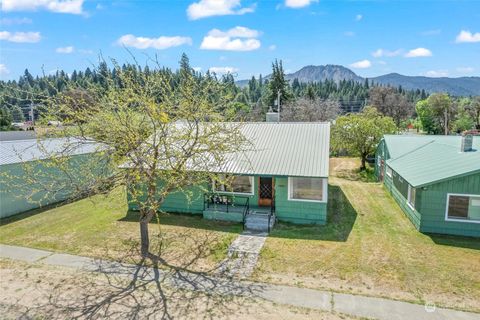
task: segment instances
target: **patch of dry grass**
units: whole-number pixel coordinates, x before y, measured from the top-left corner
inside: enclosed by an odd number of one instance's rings
[[[138,258],[139,240],[139,232],[138,213],[127,211],[126,199],[124,190],[120,189],[108,197],[97,196],[46,210],[40,210],[2,220],[0,228],[0,243],[24,246],[99,258],[132,262]],[[196,271],[203,271],[211,269],[221,260],[225,257],[228,245],[241,231],[241,226],[236,224],[217,222],[206,220],[199,216],[172,214],[160,214],[158,223],[150,223],[151,248],[153,253],[160,253],[161,257],[176,266],[185,266]]]
[[[431,301],[443,306],[476,311],[480,311],[480,240],[471,238],[430,236],[417,231],[380,183],[368,183],[338,178],[359,167],[357,159],[336,158],[331,160],[331,169],[328,224],[324,226],[297,226],[285,224],[278,224],[269,237],[263,250],[255,276],[256,280],[317,288],[322,288],[418,302]]]

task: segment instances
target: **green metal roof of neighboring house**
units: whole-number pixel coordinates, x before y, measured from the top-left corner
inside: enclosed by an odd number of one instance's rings
[[[462,136],[385,136],[385,142],[392,158],[387,161],[388,166],[398,173],[414,187],[417,187],[459,176],[478,172],[480,175],[480,137],[473,137],[473,145],[474,151],[466,152],[461,152]]]
[[[441,140],[442,143],[446,144],[457,145],[458,143],[458,148],[460,148],[459,136],[445,136],[423,135],[384,135],[384,139],[388,149],[391,158],[397,158],[418,148],[424,146],[424,145],[433,141]]]

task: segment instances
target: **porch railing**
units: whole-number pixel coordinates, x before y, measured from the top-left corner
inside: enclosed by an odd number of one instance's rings
[[[229,213],[234,208],[238,208],[235,212],[241,211],[243,215],[244,219],[249,210],[249,203],[250,197],[246,196],[231,195],[212,193],[204,193],[204,210],[208,209],[212,207],[223,211]],[[243,204],[238,202],[237,199],[244,199]]]
[[[272,199],[271,204],[270,212],[268,216],[268,233],[270,233],[271,229],[271,219],[275,217],[275,204],[274,199]]]

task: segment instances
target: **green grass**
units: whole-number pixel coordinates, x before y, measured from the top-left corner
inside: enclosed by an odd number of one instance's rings
[[[324,226],[298,226],[282,223],[275,226],[263,249],[255,275],[256,280],[351,292],[418,302],[431,301],[444,306],[480,311],[480,239],[469,238],[425,235],[417,231],[380,183],[368,183],[338,177],[351,176],[359,162],[352,159],[332,159],[331,164],[332,169],[329,192],[328,224]]]
[[[126,199],[124,190],[118,189],[109,197],[99,196],[52,208],[33,211],[2,220],[0,224],[0,243],[31,247],[87,256],[119,260],[134,260],[138,258],[139,235],[138,213],[127,211]],[[152,245],[152,251],[158,252],[171,263],[180,266],[194,261],[193,267],[199,270],[207,270],[213,266],[226,255],[226,249],[231,241],[241,232],[241,225],[210,221],[197,216],[174,214],[160,214],[159,223],[153,222],[150,226],[150,234]]]

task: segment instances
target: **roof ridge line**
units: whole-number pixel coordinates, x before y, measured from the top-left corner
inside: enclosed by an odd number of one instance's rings
[[[393,162],[404,157],[413,153],[419,150],[420,149],[425,147],[435,142],[435,140],[432,140],[416,148],[411,150],[412,151],[407,152],[396,158],[392,159],[392,163]]]

